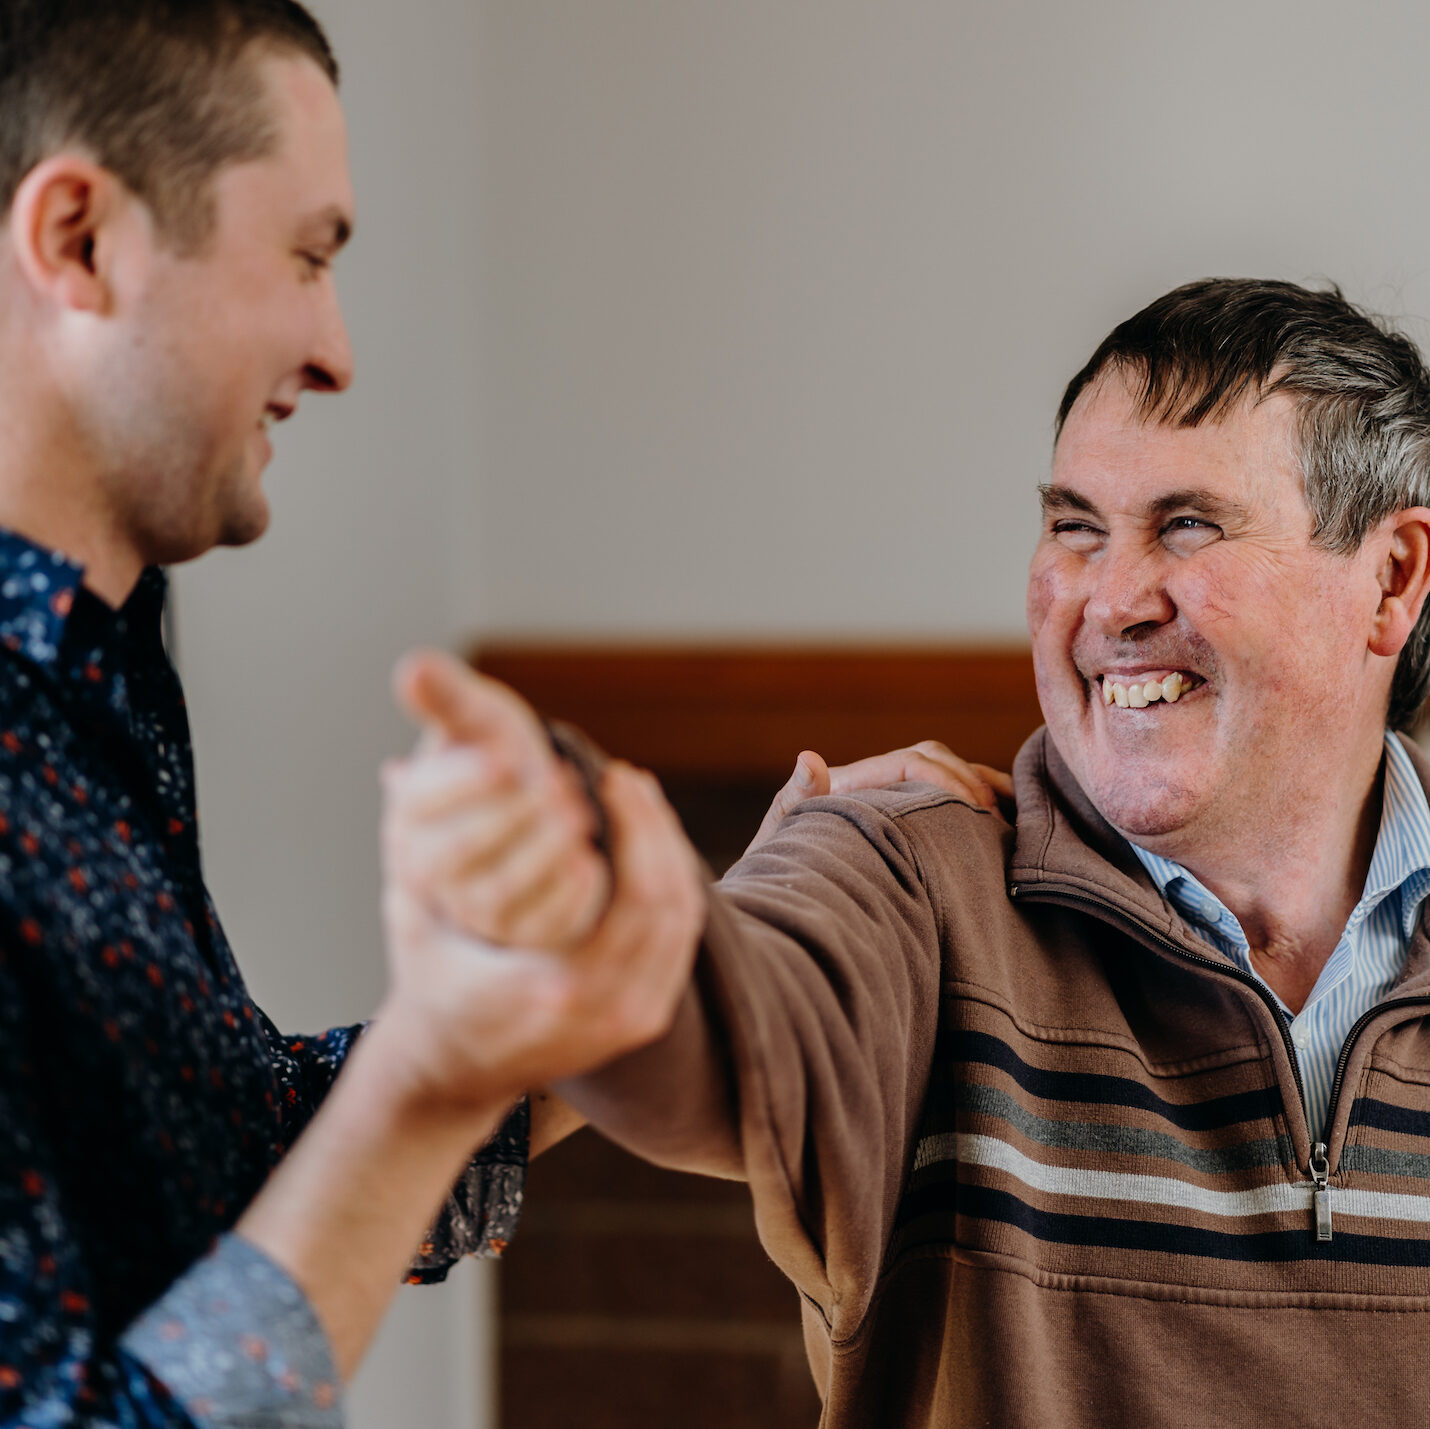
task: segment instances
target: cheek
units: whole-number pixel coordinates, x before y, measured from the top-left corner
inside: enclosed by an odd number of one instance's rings
[[[1026,600],[1026,617],[1030,633],[1035,639],[1053,611],[1058,599],[1058,582],[1054,573],[1045,562],[1035,558],[1030,568]]]
[[[1227,553],[1223,558],[1190,562],[1167,587],[1180,612],[1192,626],[1214,640],[1224,627],[1230,656],[1242,649],[1250,654],[1269,643],[1284,641],[1287,620],[1294,621],[1301,604],[1292,594],[1303,587],[1304,579],[1270,561],[1246,552]]]

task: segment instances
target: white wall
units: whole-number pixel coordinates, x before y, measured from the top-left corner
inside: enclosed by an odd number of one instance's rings
[[[486,351],[477,559],[465,566],[466,609],[489,630],[509,634],[1018,635],[1034,505],[1060,389],[1112,324],[1178,281],[1218,273],[1338,278],[1354,296],[1396,313],[1430,313],[1429,6],[1316,0],[1097,0],[982,0],[492,0],[484,6],[477,100],[485,163],[479,209]]]
[[[278,455],[266,478],[275,516],[270,534],[253,549],[215,554],[175,575],[178,640],[196,737],[206,869],[221,915],[258,1000],[285,1028],[314,1029],[369,1014],[384,986],[378,917],[377,765],[408,742],[407,730],[387,695],[388,670],[397,654],[414,641],[447,641],[471,625],[454,606],[443,534],[453,529],[470,460],[475,359],[470,250],[477,194],[470,154],[473,17],[467,0],[318,0],[342,64],[358,197],[358,238],[340,265],[340,285],[357,355],[358,383],[346,398],[308,396],[298,419],[274,434]],[[467,1429],[485,1423],[487,1268],[471,1266],[441,1291],[405,1291],[350,1399],[354,1429]]]
[[[376,763],[407,739],[385,693],[390,660],[408,643],[485,633],[650,636],[1018,635],[1033,508],[1059,389],[1111,324],[1171,284],[1213,272],[1339,278],[1354,295],[1397,314],[1430,314],[1430,178],[1422,151],[1430,117],[1430,6],[1294,0],[955,3],[933,0],[318,0],[344,62],[360,207],[359,238],[340,266],[360,371],[354,395],[306,402],[269,475],[275,529],[256,550],[212,556],[177,578],[179,636],[198,741],[207,866],[220,908],[259,999],[288,1027],[315,1027],[369,1012],[382,986],[377,918]],[[489,1373],[476,1345],[489,1278],[436,1294],[406,1294],[352,1400],[357,1429],[469,1429]]]

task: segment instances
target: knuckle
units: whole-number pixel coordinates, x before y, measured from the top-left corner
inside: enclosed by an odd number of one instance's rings
[[[479,885],[465,885],[447,891],[443,900],[454,920],[467,930],[492,938],[499,938],[501,931],[501,908],[492,897],[490,891]]]

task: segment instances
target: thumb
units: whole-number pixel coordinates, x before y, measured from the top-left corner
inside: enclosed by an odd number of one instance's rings
[[[807,750],[800,753],[791,777],[777,793],[746,853],[752,852],[769,839],[786,816],[804,800],[829,794],[831,787],[831,778],[827,763],[817,752]]]
[[[797,789],[797,794],[789,798],[787,809],[791,809],[805,799],[828,795],[831,791],[831,777],[827,762],[816,752],[807,750],[801,752],[797,759],[794,772],[781,794]]]
[[[398,704],[427,731],[456,742],[516,736],[529,738],[536,725],[535,716],[513,690],[481,674],[446,652],[427,649],[410,652],[399,661],[393,674],[393,689]]]

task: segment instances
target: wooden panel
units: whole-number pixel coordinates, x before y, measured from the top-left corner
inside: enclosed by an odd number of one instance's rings
[[[587,1129],[577,1133],[530,1165],[520,1232],[502,1262],[501,1424],[507,1429],[760,1429],[815,1429],[820,1406],[803,1353],[797,1294],[765,1255],[756,1238],[748,1190],[740,1184],[681,1174],[644,1165]]]
[[[800,748],[814,748],[835,764],[928,738],[940,739],[961,755],[1006,768],[1025,737],[1042,722],[1026,647],[568,647],[493,643],[472,652],[477,667],[514,686],[545,714],[577,724],[605,749],[669,775],[786,777]]]

